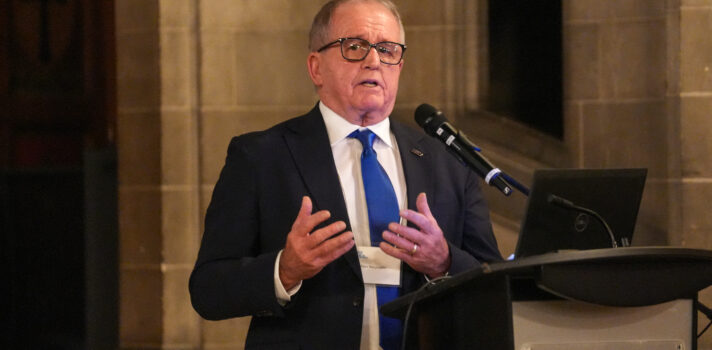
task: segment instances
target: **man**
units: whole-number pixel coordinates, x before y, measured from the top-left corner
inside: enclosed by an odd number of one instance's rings
[[[194,308],[206,319],[252,316],[246,348],[369,349],[397,347],[401,335],[380,323],[377,306],[383,290],[397,290],[401,295],[415,290],[430,278],[457,273],[478,266],[479,262],[501,260],[476,175],[457,162],[437,141],[388,119],[394,105],[405,49],[403,28],[396,7],[389,0],[336,0],[325,4],[313,22],[307,66],[321,102],[306,115],[281,123],[266,131],[238,136],[231,141],[226,161],[206,216],[205,231],[198,259],[189,284]],[[397,262],[387,270],[389,282],[374,282],[364,261],[374,251]],[[373,190],[373,181],[365,173],[374,167],[380,168],[389,191]],[[382,226],[373,226],[377,216],[392,209],[395,214]],[[392,199],[373,199],[382,192]],[[377,208],[390,200],[393,205]],[[370,245],[382,240],[375,249]],[[368,140],[354,138],[369,135]]]

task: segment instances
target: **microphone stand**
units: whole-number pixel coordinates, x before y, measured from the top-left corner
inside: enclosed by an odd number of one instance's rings
[[[501,175],[505,180],[507,182],[511,185],[516,189],[526,196],[529,196],[530,190],[525,186],[507,174],[501,171]]]

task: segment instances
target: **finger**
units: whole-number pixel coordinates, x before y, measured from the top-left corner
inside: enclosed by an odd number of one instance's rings
[[[423,232],[428,233],[433,230],[433,225],[434,219],[430,219],[423,214],[412,210],[404,210],[399,214],[404,218],[410,223],[414,224],[416,226]]]
[[[401,249],[392,246],[382,241],[379,245],[380,249],[386,253],[386,254],[399,259],[409,264],[412,264],[413,257],[407,252]]]
[[[308,217],[312,212],[313,207],[312,202],[309,196],[303,196],[301,205],[298,217]]]
[[[320,244],[336,234],[346,229],[346,225],[344,221],[337,221],[315,231],[310,235],[310,241],[312,246],[316,246]]]
[[[416,207],[420,213],[424,215],[428,218],[432,218],[433,216],[431,212],[427,201],[427,197],[425,193],[423,192],[418,195],[418,196],[416,200]]]
[[[418,243],[421,242],[424,238],[425,233],[415,228],[410,227],[394,223],[388,225],[388,230],[398,235],[402,236],[410,241]]]
[[[326,210],[321,210],[311,215],[305,219],[302,223],[302,228],[306,230],[311,233],[315,227],[322,223],[331,217],[330,211]]]
[[[346,231],[335,237],[324,242],[315,249],[316,256],[322,266],[323,266],[335,260],[350,250],[354,246],[355,242],[353,238],[353,233],[350,231]]]
[[[307,196],[303,196],[301,205],[297,216],[292,226],[293,231],[297,230],[298,231],[302,231],[297,229],[301,227],[311,214],[313,209],[311,199]],[[305,232],[308,233],[309,231]]]
[[[382,236],[388,242],[403,250],[408,252],[412,250],[413,245],[417,244],[416,240],[403,236],[404,235],[399,236],[394,233],[389,231],[385,231]]]
[[[303,196],[302,204],[299,213],[292,226],[292,230],[298,232],[304,236],[308,235],[315,227],[326,220],[330,217],[330,212],[326,210],[322,210],[316,213],[312,214],[313,207],[311,199],[307,196]]]

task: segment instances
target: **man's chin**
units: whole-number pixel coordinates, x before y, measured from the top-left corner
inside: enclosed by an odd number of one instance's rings
[[[361,99],[358,103],[354,105],[355,109],[362,111],[362,113],[378,115],[382,115],[384,114],[387,116],[393,108],[393,104],[389,104],[385,102],[383,98],[379,97],[371,96]]]
[[[361,125],[366,126],[376,124],[384,120],[389,116],[392,109],[387,109],[380,105],[379,108],[367,109],[362,109],[360,113],[361,119]]]

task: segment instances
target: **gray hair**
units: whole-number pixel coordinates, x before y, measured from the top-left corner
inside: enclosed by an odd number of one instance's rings
[[[329,37],[330,22],[333,14],[339,6],[349,2],[374,2],[379,3],[386,7],[393,15],[398,22],[401,34],[400,35],[400,40],[405,44],[405,33],[400,14],[395,4],[389,0],[331,0],[322,7],[313,20],[309,36],[309,47],[311,51],[315,51],[328,42],[326,41],[331,39]]]

